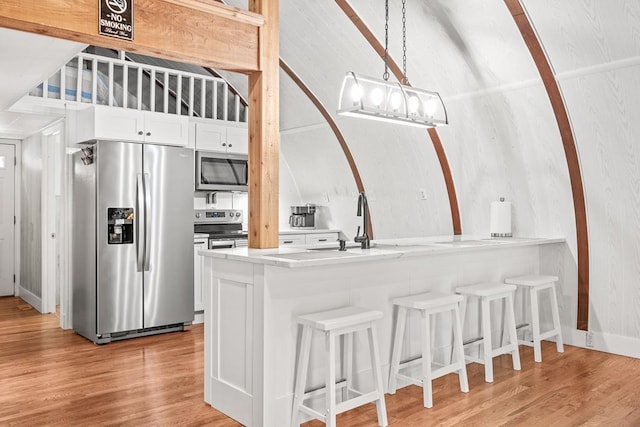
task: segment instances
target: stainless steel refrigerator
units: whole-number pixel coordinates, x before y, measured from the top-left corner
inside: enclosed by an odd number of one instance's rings
[[[194,319],[192,221],[194,179],[193,150],[179,147],[107,141],[99,141],[74,154],[73,181],[73,279],[72,283],[73,327],[77,333],[97,343],[105,343],[116,340],[184,329]]]

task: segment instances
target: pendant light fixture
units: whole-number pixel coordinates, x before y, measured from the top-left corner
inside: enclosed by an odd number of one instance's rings
[[[384,63],[385,69],[382,80],[355,74],[351,71],[347,72],[342,85],[339,103],[338,114],[342,115],[388,122],[419,127],[434,127],[448,124],[446,109],[439,94],[436,92],[419,89],[409,86],[406,74],[406,0],[402,0],[403,64],[403,77],[400,83],[389,82],[388,59],[388,40],[389,0],[385,0],[385,46]]]

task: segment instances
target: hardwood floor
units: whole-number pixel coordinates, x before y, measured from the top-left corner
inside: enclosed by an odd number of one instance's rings
[[[100,347],[69,331],[60,330],[56,315],[41,315],[17,297],[0,297],[0,425],[132,425],[136,426],[181,425],[238,426],[235,422],[203,403],[203,329],[201,325],[191,326],[187,331],[112,343]],[[434,381],[434,408],[422,408],[422,388],[411,386],[386,397],[390,426],[471,425],[573,426],[578,425],[640,426],[640,360],[567,346],[564,354],[557,354],[552,343],[543,347],[543,364],[534,364],[531,348],[521,346],[522,372],[511,370],[510,357],[499,357],[494,361],[495,379],[493,385],[484,382],[482,365],[468,364],[470,394],[460,393],[456,376],[451,375]],[[367,405],[338,416],[340,426],[377,426],[375,406]],[[324,425],[312,421],[308,426]]]
[[[239,425],[203,402],[203,329],[201,325],[193,326],[187,331],[123,341],[98,346],[74,333],[59,328],[59,319],[54,315],[42,315],[18,298],[0,298],[0,425],[135,425],[195,425],[234,426]]]

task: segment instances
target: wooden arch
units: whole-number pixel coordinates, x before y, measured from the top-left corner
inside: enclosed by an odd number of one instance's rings
[[[587,219],[583,185],[576,145],[566,106],[551,66],[537,37],[532,25],[519,0],[505,0],[506,5],[513,18],[536,65],[548,95],[559,129],[567,163],[572,191],[576,229],[578,266],[578,302],[577,329],[588,331],[589,298],[589,253]]]

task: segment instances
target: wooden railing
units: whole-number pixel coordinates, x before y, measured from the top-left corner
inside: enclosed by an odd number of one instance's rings
[[[232,121],[246,122],[247,110],[239,95],[232,93],[227,82],[222,78],[160,67],[125,60],[122,53],[119,58],[111,58],[81,52],[52,76],[30,92],[30,96],[76,102],[96,104],[204,118]]]

